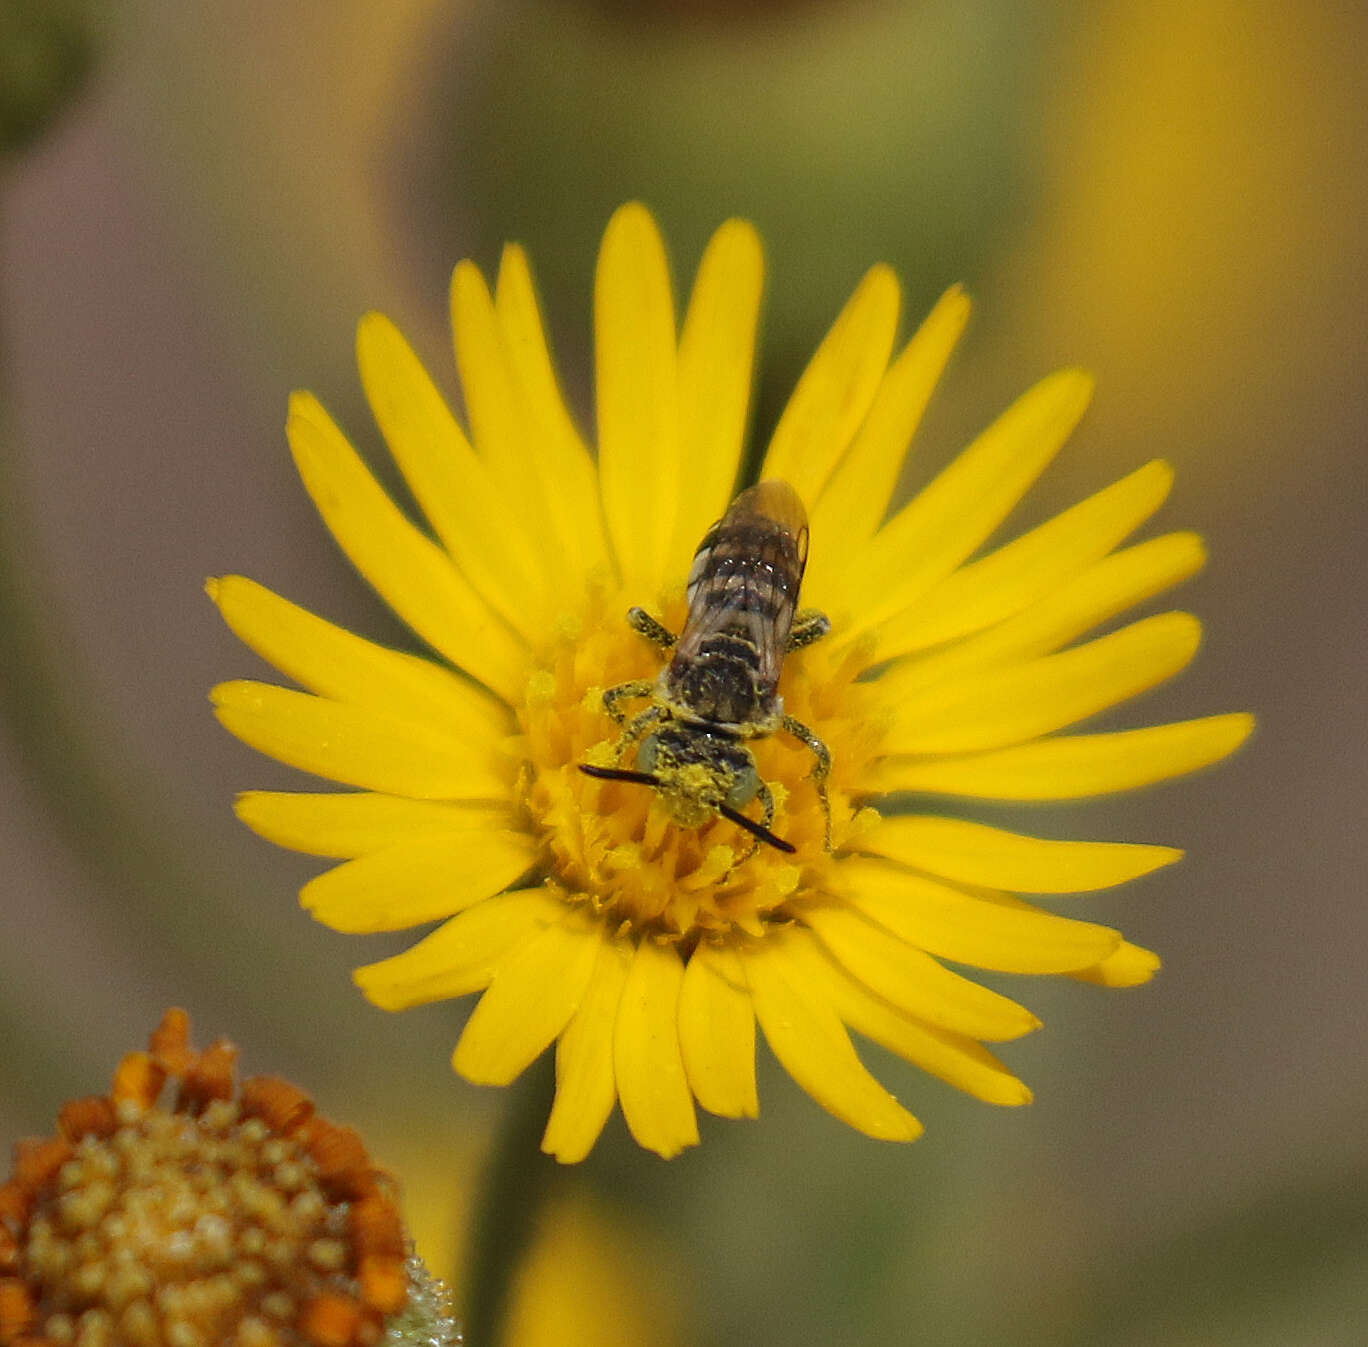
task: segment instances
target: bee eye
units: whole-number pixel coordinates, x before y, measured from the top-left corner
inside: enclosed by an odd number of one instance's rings
[[[725,802],[733,809],[739,809],[755,797],[760,787],[761,780],[754,765],[747,765],[735,773]]]
[[[659,741],[659,734],[651,734],[641,743],[636,756],[636,766],[643,772],[650,773],[655,770],[658,755]]]

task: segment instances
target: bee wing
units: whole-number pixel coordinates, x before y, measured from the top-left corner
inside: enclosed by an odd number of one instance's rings
[[[796,582],[800,582],[807,558],[808,522],[804,506],[795,489],[786,480],[770,479],[756,484],[740,493],[734,500],[720,523],[749,520],[768,524],[796,542]]]
[[[735,499],[723,517],[709,529],[696,552],[688,583],[688,614],[676,655],[687,659],[697,654],[702,642],[715,633],[735,633],[748,639],[758,654],[757,675],[762,688],[771,692],[777,685],[797,603],[808,547],[808,527],[804,508],[795,490],[786,482],[769,479],[747,489]]]

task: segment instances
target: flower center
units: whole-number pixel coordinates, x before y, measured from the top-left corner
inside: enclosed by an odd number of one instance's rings
[[[58,1342],[97,1341],[103,1324],[114,1341],[154,1344],[186,1342],[278,1343],[293,1338],[292,1328],[304,1304],[346,1268],[349,1255],[345,1209],[329,1203],[318,1183],[316,1166],[297,1144],[272,1134],[260,1120],[240,1120],[235,1104],[216,1100],[199,1119],[154,1109],[132,1119],[110,1138],[85,1137],[60,1173],[52,1195],[37,1206],[29,1230],[25,1259],[30,1282],[38,1289],[44,1333]]]
[[[188,1016],[171,1009],[152,1036],[150,1051],[124,1057],[109,1094],[69,1101],[59,1116],[58,1135],[17,1145],[13,1175],[0,1190],[0,1347],[360,1347],[378,1341],[384,1318],[403,1308],[407,1295],[404,1230],[393,1196],[355,1133],[318,1116],[307,1094],[283,1080],[261,1076],[235,1086],[236,1048],[222,1040],[200,1054],[190,1047]]]
[[[774,798],[773,834],[795,848],[791,854],[757,839],[710,807],[690,811],[689,804],[716,783],[716,773],[706,762],[668,788],[592,778],[579,770],[582,764],[646,771],[651,750],[642,759],[642,740],[622,746],[623,727],[604,710],[604,690],[637,680],[651,685],[671,655],[629,628],[624,615],[632,599],[598,597],[579,618],[568,619],[545,653],[520,713],[530,771],[524,798],[551,851],[551,877],[570,901],[587,902],[611,924],[672,939],[693,940],[738,928],[760,935],[794,894],[812,885],[827,862],[827,817],[811,775],[817,762],[811,749],[783,731],[740,742]],[[850,836],[854,815],[849,787],[876,752],[883,729],[870,714],[868,692],[854,680],[862,661],[853,655],[838,658],[818,644],[787,656],[780,686],[787,712],[810,728],[828,747],[833,761],[827,783],[833,848]],[[662,619],[677,633],[685,615],[682,595],[666,605]],[[623,699],[626,724],[653,704],[651,694]],[[757,824],[764,818],[758,795],[738,808]],[[691,815],[703,819],[696,827],[679,820]]]

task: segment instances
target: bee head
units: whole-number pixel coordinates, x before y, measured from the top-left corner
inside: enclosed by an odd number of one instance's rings
[[[717,813],[781,851],[792,852],[795,848],[740,812],[757,794],[762,782],[749,751],[735,741],[686,724],[674,724],[646,737],[637,752],[637,771],[580,764],[580,770],[597,778],[649,785],[658,792],[676,823],[689,828],[702,827]]]

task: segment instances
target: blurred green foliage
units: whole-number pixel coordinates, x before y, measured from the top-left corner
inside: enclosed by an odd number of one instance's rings
[[[0,149],[11,151],[24,147],[43,131],[81,90],[93,67],[95,40],[85,6],[74,0],[4,0],[0,5]]]
[[[514,0],[488,15],[481,43],[454,49],[438,84],[457,95],[437,110],[426,181],[449,186],[452,220],[474,207],[483,258],[493,259],[505,238],[527,243],[554,320],[578,331],[588,310],[585,259],[594,257],[605,220],[622,201],[639,197],[654,211],[673,250],[677,277],[690,275],[713,228],[730,214],[752,219],[765,241],[769,277],[758,420],[762,434],[779,410],[798,370],[866,267],[885,260],[900,273],[910,314],[923,312],[951,280],[974,278],[1028,205],[1025,130],[1040,63],[1034,58],[1051,25],[1036,5],[955,0],[791,6],[696,24],[634,21],[596,5],[553,0]]]

